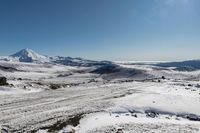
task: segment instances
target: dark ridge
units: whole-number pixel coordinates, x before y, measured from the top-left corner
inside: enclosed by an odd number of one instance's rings
[[[121,70],[120,67],[120,66],[113,64],[109,64],[102,66],[92,71],[91,72],[91,73],[102,74],[108,74],[118,72]]]
[[[125,79],[129,78],[127,79],[141,80],[146,79],[152,75],[147,74],[146,71],[132,68],[121,67],[121,66],[114,64],[108,64],[103,66],[102,66],[95,69],[96,70],[91,71],[91,73],[100,74],[103,79],[110,81],[114,79]]]
[[[51,62],[53,62],[53,63],[65,65],[70,66],[79,66],[86,67],[97,66],[101,66],[109,64],[111,64],[111,62],[107,61],[98,61],[86,60],[79,58],[64,57],[60,57],[56,60]],[[79,61],[74,61],[77,60]]]
[[[174,71],[175,70],[180,71],[194,71],[200,69],[200,60],[188,60],[190,61],[175,62],[169,62],[165,63],[153,64],[160,67],[175,67]]]
[[[9,72],[18,71],[16,68],[3,66],[0,65],[0,70]]]

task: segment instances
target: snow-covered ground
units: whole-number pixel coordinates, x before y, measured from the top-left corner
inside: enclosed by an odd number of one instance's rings
[[[99,132],[103,133],[105,132],[114,133],[122,131],[126,133],[139,133],[160,132],[171,133],[188,132],[199,133],[199,130],[200,126],[199,122],[193,122],[183,119],[181,119],[171,118],[166,115],[160,116],[156,118],[149,118],[145,116],[139,115],[136,116],[128,113],[124,114],[118,114],[100,113],[96,113],[98,114],[89,115],[80,121],[80,125],[75,128],[78,133],[88,132],[90,133]],[[66,128],[63,129],[66,130]]]
[[[0,69],[0,75],[7,78],[9,85],[5,86],[0,86],[0,125],[2,132],[5,130],[12,132],[36,132],[40,133],[45,132],[64,132],[93,133],[101,133],[108,132],[114,133],[118,132],[131,133],[155,132],[176,133],[200,133],[200,85],[199,78],[200,72],[196,71],[186,72],[176,71],[170,68],[164,68],[158,67],[148,64],[139,64],[135,65],[125,64],[119,64],[121,67],[119,73],[115,71],[114,76],[109,73],[100,74],[92,72],[97,66],[86,67],[76,66],[65,66],[60,64],[46,63],[26,63],[9,61],[0,61],[0,66],[8,67],[13,69]],[[122,72],[130,72],[130,69],[141,70],[140,76],[145,76],[139,80],[132,74],[123,76]],[[116,74],[122,74],[119,78],[115,78]],[[122,71],[123,68],[130,68]],[[144,75],[150,75],[148,78]],[[107,77],[113,77],[113,79]]]

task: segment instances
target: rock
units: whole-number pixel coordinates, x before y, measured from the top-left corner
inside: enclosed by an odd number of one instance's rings
[[[56,84],[51,84],[50,87],[50,89],[55,90],[62,87],[60,86],[62,85]]]
[[[0,133],[10,133],[9,128],[9,126],[7,125],[3,125],[1,126],[0,127]]]
[[[196,88],[200,88],[200,85],[198,84],[197,83]]]
[[[190,114],[186,116],[186,118],[192,121],[200,121],[200,117],[197,117],[199,116],[192,114]]]
[[[156,114],[154,113],[147,113],[147,116],[153,118],[157,117],[156,116]]]
[[[72,75],[72,73],[69,73],[65,74],[60,74],[56,77],[67,77]]]
[[[189,87],[192,87],[192,84],[188,84]]]
[[[95,79],[92,79],[88,81],[88,83],[97,82]]]
[[[164,80],[165,78],[166,80],[165,76],[160,77]]]
[[[8,129],[1,129],[1,133],[8,133],[10,132],[6,130]]]
[[[134,117],[137,118],[137,115],[135,114],[130,115]]]
[[[153,111],[145,111],[147,117],[149,117],[153,118],[157,117],[158,113],[157,113]]]
[[[123,133],[123,132],[122,128],[117,129],[117,132],[115,133]]]
[[[5,77],[0,77],[0,86],[8,85],[7,80],[7,78]]]
[[[14,84],[10,84],[10,87],[14,87]]]
[[[171,119],[169,117],[165,117],[167,119]]]

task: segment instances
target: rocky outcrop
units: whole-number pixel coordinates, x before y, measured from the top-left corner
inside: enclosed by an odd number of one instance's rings
[[[5,77],[0,77],[0,86],[8,85],[7,80],[7,78]]]

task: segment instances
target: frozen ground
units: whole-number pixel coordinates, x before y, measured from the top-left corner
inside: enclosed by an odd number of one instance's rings
[[[168,133],[174,133],[185,132],[183,133],[191,132],[198,133],[199,131],[200,126],[198,122],[192,122],[187,120],[181,119],[177,120],[174,118],[170,118],[166,119],[167,115],[165,116],[160,116],[156,118],[148,118],[144,116],[140,115],[142,116],[137,115],[137,119],[134,115],[128,113],[124,114],[118,114],[98,113],[100,114],[91,115],[90,117],[90,115],[80,121],[81,124],[77,127],[77,132],[80,133],[85,132],[92,133],[96,132],[101,133],[107,132],[112,133],[120,132],[131,133],[147,133],[151,132]]]
[[[62,132],[95,133],[119,133],[123,132],[128,133],[133,133],[154,132],[159,133],[163,132],[168,133],[200,133],[200,100],[199,71],[187,72],[176,71],[169,68],[162,68],[149,65],[122,65],[119,72],[105,74],[100,74],[90,73],[95,67],[73,67],[55,64],[45,64],[10,62],[1,61],[0,66],[3,66],[15,68],[16,70],[10,71],[0,70],[0,75],[7,77],[9,86],[0,86],[0,123],[2,131],[19,132]],[[122,72],[129,72],[129,69],[121,70],[124,68],[133,68],[138,70],[142,70],[145,74],[140,74],[140,80],[133,75],[122,74]],[[119,74],[119,78],[112,78]],[[151,75],[147,79],[146,75]],[[160,77],[165,76],[165,78]]]

